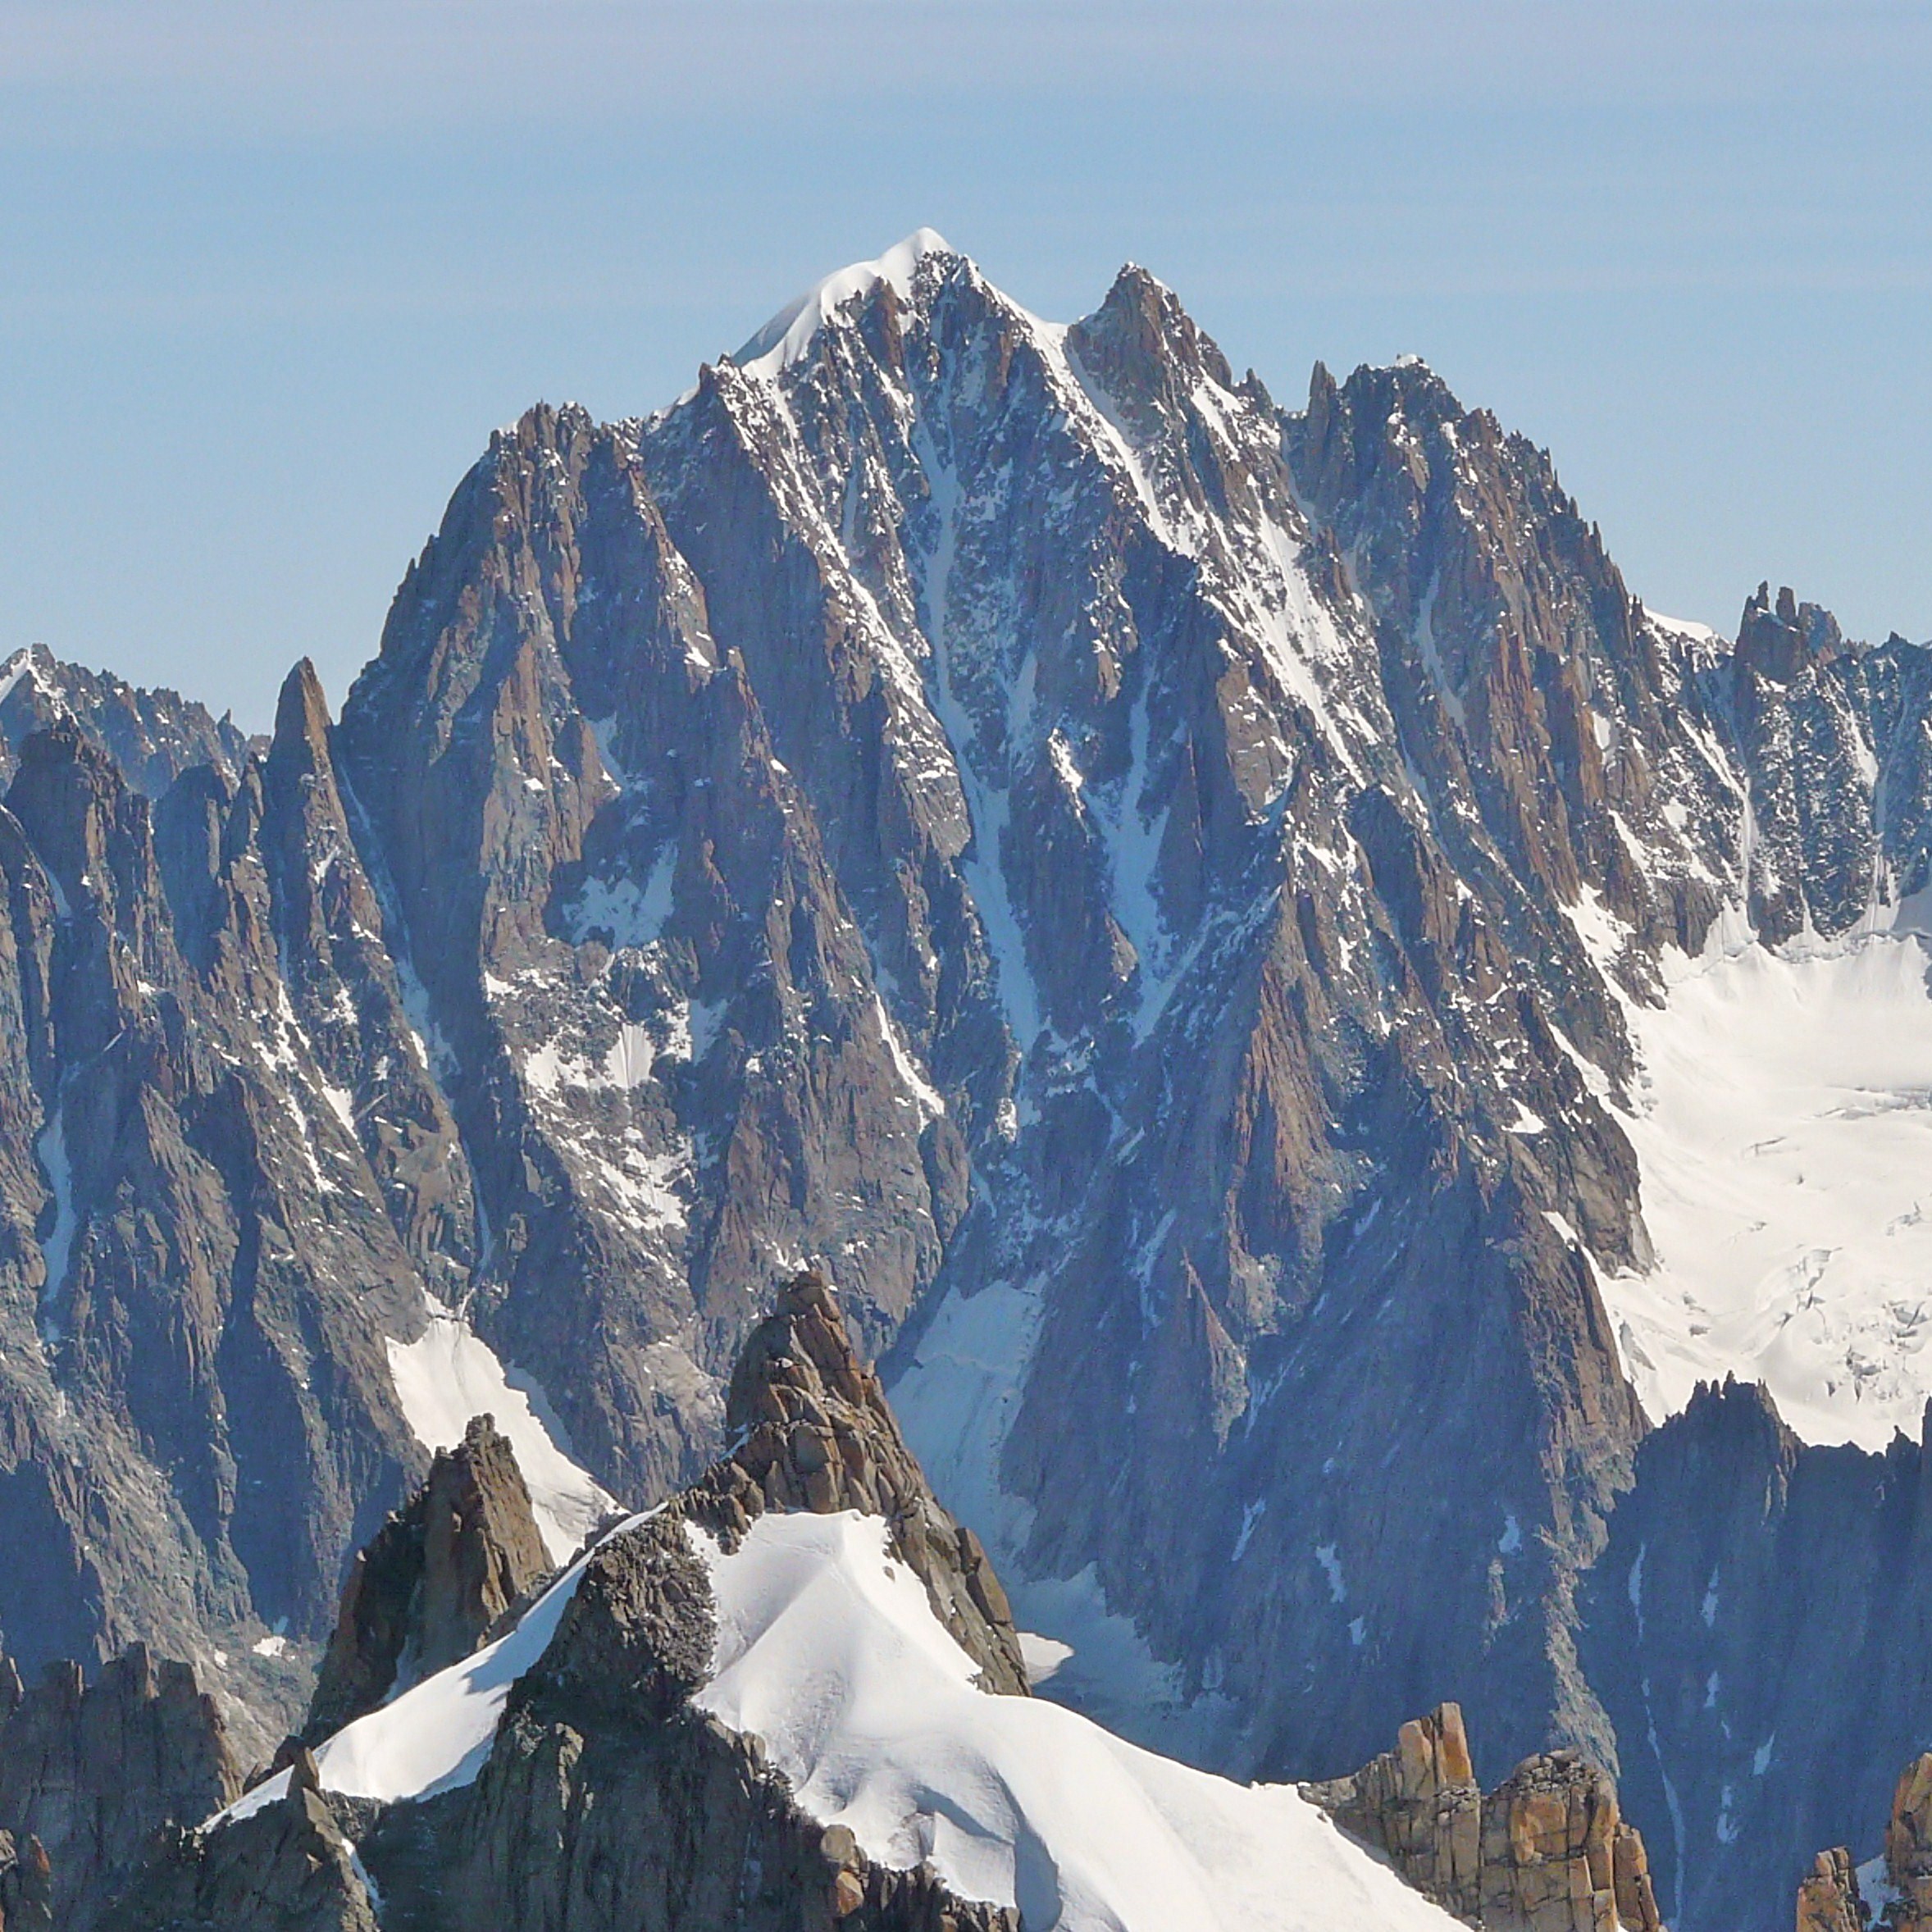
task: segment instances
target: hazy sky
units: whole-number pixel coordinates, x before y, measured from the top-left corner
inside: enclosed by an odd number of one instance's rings
[[[143,681],[169,681],[262,725],[287,665],[312,654],[335,703],[376,645],[390,592],[490,430],[540,397],[622,416],[655,408],[818,276],[931,223],[1028,307],[1062,319],[1088,311],[1129,257],[1169,282],[1231,358],[1297,403],[1316,356],[1338,371],[1410,350],[1542,444],[1647,601],[1727,628],[1761,576],[1834,606],[1854,634],[1932,636],[1932,14],[1927,4],[1205,4],[712,0],[706,5],[449,0],[0,3],[0,652],[30,640]]]

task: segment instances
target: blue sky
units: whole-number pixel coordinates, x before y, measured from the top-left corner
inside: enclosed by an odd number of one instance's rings
[[[1761,576],[1833,605],[1856,635],[1932,632],[1932,7],[1798,4],[1189,4],[747,0],[638,6],[608,0],[280,0],[276,3],[0,4],[0,652],[30,640],[143,681],[171,682],[262,725],[284,670],[309,654],[335,702],[376,645],[390,595],[490,429],[541,397],[617,416],[656,407],[818,275],[931,223],[1035,310],[1064,319],[1092,308],[1124,258],[1153,268],[1242,367],[1297,403],[1316,356],[1337,369],[1419,352],[1473,403],[1546,444],[1638,592],[1661,609],[1729,627]]]

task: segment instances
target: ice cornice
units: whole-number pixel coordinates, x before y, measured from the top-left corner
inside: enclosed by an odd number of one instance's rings
[[[865,296],[885,282],[902,298],[909,298],[919,265],[930,257],[959,258],[956,251],[934,229],[922,226],[874,260],[850,265],[829,275],[780,311],[743,346],[733,359],[740,367],[760,374],[775,374],[802,357],[827,319],[855,298]]]

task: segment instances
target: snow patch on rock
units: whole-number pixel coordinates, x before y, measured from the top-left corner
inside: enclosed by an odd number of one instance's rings
[[[431,1451],[455,1447],[473,1416],[487,1412],[511,1443],[530,1492],[535,1518],[552,1562],[564,1563],[581,1547],[587,1533],[615,1506],[613,1499],[572,1458],[566,1434],[539,1385],[526,1374],[508,1369],[462,1317],[429,1297],[429,1325],[414,1342],[386,1341],[389,1365],[399,1402],[417,1441]]]
[[[918,1112],[923,1126],[944,1115],[946,1110],[944,1098],[923,1075],[880,995],[874,993],[880,1028],[895,1071],[909,1100]]]
[[[62,1111],[57,1107],[36,1143],[36,1151],[47,1176],[55,1208],[54,1224],[41,1246],[47,1277],[41,1292],[42,1328],[46,1341],[57,1344],[63,1335],[59,1316],[79,1223],[73,1197],[71,1164],[66,1141]]]
[[[909,298],[918,267],[928,256],[949,256],[955,252],[935,230],[922,226],[875,260],[853,264],[829,275],[778,312],[742,347],[734,359],[744,370],[763,376],[772,376],[800,358],[829,318],[854,299],[868,295],[882,283],[889,284],[901,299]]]

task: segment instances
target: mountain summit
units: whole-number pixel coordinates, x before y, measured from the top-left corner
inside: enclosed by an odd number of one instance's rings
[[[1415,363],[1314,376],[1300,412],[1235,372],[1168,288],[1131,266],[1079,321],[1045,323],[925,230],[795,303],[670,407],[617,424],[542,405],[494,436],[395,595],[378,651],[333,719],[306,667],[293,672],[268,745],[237,745],[202,712],[34,660],[0,698],[10,778],[0,821],[0,1632],[28,1665],[149,1642],[221,1685],[241,1746],[264,1756],[298,1717],[349,1560],[484,1412],[513,1447],[548,1559],[568,1561],[612,1506],[648,1506],[740,1449],[729,1376],[772,1277],[822,1256],[947,1515],[973,1524],[1024,1625],[1057,1645],[1053,1692],[1242,1775],[1330,1776],[1442,1702],[1477,1711],[1482,1782],[1554,1747],[1617,1773],[1667,1921],[1692,1932],[1790,1904],[1785,1864],[1870,1829],[1932,1712],[1921,1579],[1922,1171],[1932,1048],[1921,897],[1932,868],[1932,654],[1898,638],[1867,647],[1791,593],[1752,597],[1735,645],[1644,606],[1542,452]],[[970,1549],[927,1524],[928,1606],[1010,1669],[1004,1624]]]

